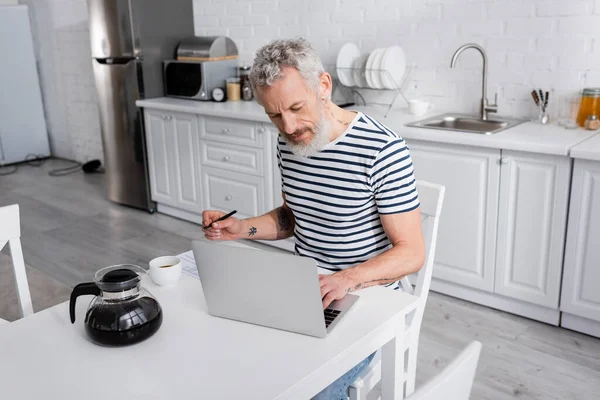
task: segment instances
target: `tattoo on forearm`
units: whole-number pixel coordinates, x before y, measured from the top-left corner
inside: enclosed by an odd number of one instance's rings
[[[284,207],[280,207],[277,212],[278,217],[279,229],[281,231],[286,232],[291,230],[292,228],[292,218],[290,210],[285,209]]]
[[[405,276],[398,276],[400,277],[388,278],[383,278],[362,282],[357,284],[352,290],[358,290],[364,287],[371,286],[375,284],[394,282],[403,278]]]
[[[257,232],[257,228],[253,226],[249,229],[248,236],[254,236]]]

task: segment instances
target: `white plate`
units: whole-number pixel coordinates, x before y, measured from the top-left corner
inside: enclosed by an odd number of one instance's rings
[[[366,66],[366,72],[365,76],[369,87],[374,88],[378,88],[376,80],[380,81],[379,77],[375,75],[380,75],[374,69],[376,70],[375,63],[380,56],[384,50],[383,48],[379,48],[372,51],[368,58]]]
[[[382,88],[395,89],[400,87],[406,68],[406,58],[403,49],[399,46],[395,45],[387,48],[383,54],[379,67],[381,70],[380,77]]]
[[[356,86],[363,87],[368,87],[368,83],[366,79],[365,67],[369,57],[369,54],[365,54],[356,59],[353,65],[353,79]]]
[[[337,74],[340,81],[343,85],[348,86],[354,86],[354,80],[352,75],[352,69],[354,61],[360,57],[360,51],[357,45],[350,42],[343,45],[338,54],[336,64]]]
[[[378,89],[383,89],[385,88],[382,81],[382,77],[381,70],[382,60],[385,53],[385,49],[381,49],[376,55],[372,67],[373,68],[372,75],[374,87]]]

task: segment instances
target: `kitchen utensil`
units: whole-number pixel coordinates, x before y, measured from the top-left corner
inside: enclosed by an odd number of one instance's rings
[[[360,51],[357,45],[351,42],[348,42],[343,45],[340,50],[337,57],[336,64],[336,71],[339,79],[343,86],[354,86],[355,84],[353,76],[352,71],[353,64],[356,59],[360,57]]]
[[[581,103],[577,117],[577,122],[580,127],[584,127],[585,123],[589,116],[593,115],[600,116],[600,88],[585,88],[582,93]]]
[[[406,57],[404,51],[400,46],[395,45],[390,47],[389,47],[383,52],[380,67],[380,77],[383,88],[390,89],[397,89],[401,84],[406,68]]]
[[[144,340],[150,337],[158,330],[162,323],[162,308],[152,294],[142,286],[141,282],[143,277],[147,274],[146,270],[136,265],[126,264],[104,267],[94,274],[94,282],[82,283],[75,286],[70,297],[70,322],[75,323],[75,307],[77,297],[84,295],[91,295],[95,296],[89,305],[85,317],[85,330],[92,341],[98,344],[110,346],[116,346],[133,344]]]
[[[533,98],[536,105],[536,106],[540,107],[538,106],[540,105],[539,98],[536,91],[534,90],[533,89],[532,93],[531,93]]]
[[[369,70],[367,76],[367,81],[370,87],[376,89],[384,89],[383,84],[381,80],[381,76],[380,72],[381,66],[381,62],[385,49],[381,48],[373,51],[373,58],[369,57],[367,64],[367,69]]]

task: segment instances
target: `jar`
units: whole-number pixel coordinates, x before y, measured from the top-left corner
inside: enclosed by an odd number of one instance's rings
[[[582,93],[582,97],[578,115],[577,118],[577,122],[580,127],[584,127],[585,123],[589,116],[596,115],[596,116],[600,115],[600,88],[585,88]]]
[[[600,127],[600,121],[596,115],[590,115],[586,120],[584,126],[586,129],[594,131],[599,129]]]
[[[249,78],[251,67],[247,65],[239,66],[239,72],[241,92],[241,96],[242,100],[249,101],[253,99],[253,95],[250,83]]]

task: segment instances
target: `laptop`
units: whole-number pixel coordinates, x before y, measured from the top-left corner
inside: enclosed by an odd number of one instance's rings
[[[214,242],[203,240],[192,241],[192,247],[209,314],[215,316],[317,337],[324,338],[331,331],[358,300],[359,296],[348,294],[341,300],[335,301],[325,310],[323,310],[317,266],[313,259],[306,257],[279,253],[237,246],[223,242]]]

